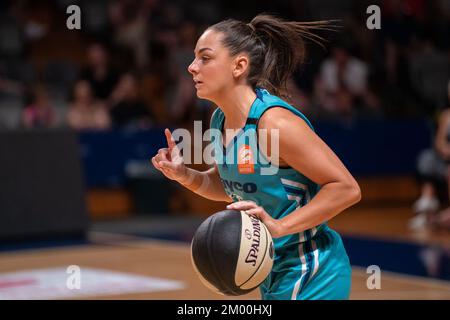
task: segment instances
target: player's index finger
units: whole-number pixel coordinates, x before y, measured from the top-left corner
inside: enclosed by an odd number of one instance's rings
[[[169,147],[171,148],[175,147],[175,143],[172,137],[170,130],[166,128],[165,131],[165,133],[167,141]]]

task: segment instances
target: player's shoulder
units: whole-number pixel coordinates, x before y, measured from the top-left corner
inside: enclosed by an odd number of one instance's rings
[[[283,106],[274,106],[269,109],[263,114],[259,120],[258,129],[266,129],[268,130],[273,129],[288,129],[293,126],[304,125],[308,126],[303,119],[296,114],[291,110]]]

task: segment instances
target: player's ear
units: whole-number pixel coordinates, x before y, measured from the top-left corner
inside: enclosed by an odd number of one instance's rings
[[[249,65],[249,60],[247,55],[238,55],[234,60],[233,76],[236,78],[238,78],[247,72]]]

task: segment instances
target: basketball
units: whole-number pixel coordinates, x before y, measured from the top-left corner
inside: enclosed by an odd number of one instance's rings
[[[191,257],[194,268],[200,279],[205,286],[217,293],[225,295],[242,295],[250,292],[259,286],[267,277],[272,269],[274,253],[273,240],[266,226],[257,218],[246,214],[242,211],[232,210],[225,210],[216,213],[206,219],[198,228],[192,240],[191,247]]]

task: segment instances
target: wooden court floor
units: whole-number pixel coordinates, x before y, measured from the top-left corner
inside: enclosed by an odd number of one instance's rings
[[[189,244],[158,240],[126,241],[122,241],[103,244],[19,252],[5,253],[0,253],[0,273],[22,270],[67,266],[75,264],[82,268],[97,268],[180,281],[184,283],[185,289],[145,293],[118,295],[92,296],[81,297],[85,299],[204,299],[210,300],[221,299],[260,299],[258,289],[246,295],[238,297],[225,297],[211,292],[201,284],[190,263]],[[361,268],[353,268],[351,299],[450,299],[450,286],[448,282],[404,275],[382,272],[381,283],[381,289],[368,290],[366,284],[368,275]]]
[[[244,296],[232,297],[217,295],[202,285],[191,265],[189,243],[159,240],[107,233],[91,232],[89,238],[93,244],[55,248],[0,252],[0,276],[5,273],[61,267],[66,268],[70,265],[77,265],[82,268],[92,268],[179,281],[184,284],[184,289],[128,294],[82,296],[83,299],[238,299],[260,299],[258,289]],[[450,244],[450,232],[432,230],[412,231],[407,228],[407,222],[411,215],[410,209],[406,207],[365,208],[359,207],[340,214],[328,224],[342,234],[411,242],[438,245],[449,250]],[[450,281],[439,280],[382,271],[381,276],[381,289],[368,290],[366,283],[369,276],[364,269],[353,267],[351,299],[441,299],[450,300]]]

